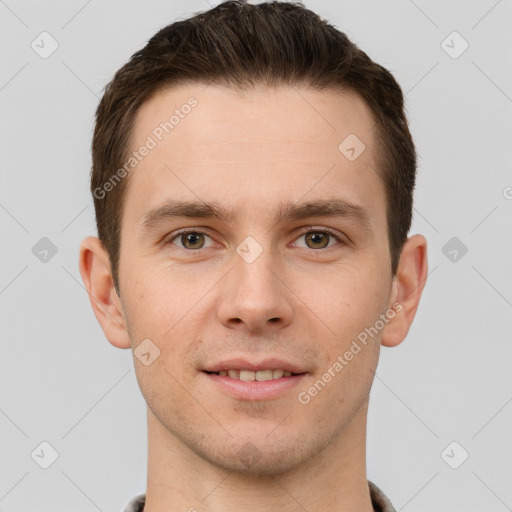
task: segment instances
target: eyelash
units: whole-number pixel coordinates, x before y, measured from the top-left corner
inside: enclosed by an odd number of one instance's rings
[[[307,229],[299,234],[297,238],[299,238],[310,233],[318,233],[327,234],[335,239],[339,242],[343,244],[345,243],[336,233],[327,228],[318,228],[308,227]],[[164,245],[175,245],[171,243],[177,238],[182,235],[191,233],[198,234],[202,234],[210,238],[212,238],[206,233],[197,229],[186,228],[186,229],[181,230],[174,233],[169,237],[165,240]],[[175,246],[178,248],[185,251],[190,252],[199,252],[204,248],[196,249],[188,249],[183,247]],[[320,250],[327,250],[336,246],[332,246],[324,248],[317,249],[305,248],[301,247],[301,249],[308,249],[316,252]]]

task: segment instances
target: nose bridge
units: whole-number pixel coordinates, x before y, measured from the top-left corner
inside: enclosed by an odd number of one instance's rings
[[[260,329],[267,325],[267,322],[286,324],[290,321],[292,312],[288,295],[277,270],[279,265],[267,244],[263,245],[253,237],[248,237],[237,246],[233,262],[234,268],[229,274],[222,296],[219,312],[221,321],[226,325],[232,323],[244,323],[251,329]]]
[[[268,301],[279,292],[276,280],[277,278],[275,274],[276,263],[273,251],[270,248],[268,242],[260,242],[251,236],[247,236],[239,245],[236,249],[234,276],[237,285],[236,293],[240,298],[247,297],[255,300],[259,297]]]

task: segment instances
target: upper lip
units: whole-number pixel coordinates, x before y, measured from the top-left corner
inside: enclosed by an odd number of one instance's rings
[[[273,369],[280,369],[294,373],[304,373],[308,371],[299,364],[277,358],[267,358],[261,361],[249,360],[241,358],[236,358],[213,363],[205,367],[203,371],[216,372],[224,370],[248,370],[255,371]]]

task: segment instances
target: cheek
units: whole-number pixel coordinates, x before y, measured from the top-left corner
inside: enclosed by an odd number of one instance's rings
[[[171,375],[185,371],[184,364],[187,359],[187,351],[196,338],[205,320],[204,307],[207,292],[212,286],[209,278],[191,278],[190,272],[173,272],[171,267],[160,267],[153,265],[149,267],[133,267],[132,280],[127,287],[129,291],[124,299],[127,304],[126,315],[129,336],[135,349],[143,340],[150,339],[160,352],[157,360],[146,368],[142,367],[137,370],[146,379],[151,379],[153,375],[160,374],[159,379],[172,379]]]
[[[298,295],[323,322],[327,333],[342,341],[348,337],[357,336],[361,329],[373,325],[387,304],[387,298],[389,293],[390,281],[382,277],[382,272],[376,265],[368,264],[361,262],[361,264],[347,264],[339,265],[328,272],[318,273],[314,276],[310,273],[305,277],[300,275],[300,291]]]
[[[331,280],[325,294],[317,297],[318,302],[313,309],[329,328],[321,330],[326,333],[322,343],[325,356],[318,377],[320,381],[317,386],[319,395],[324,396],[316,401],[318,407],[335,402],[344,410],[343,402],[348,408],[353,406],[349,404],[361,403],[368,395],[380,352],[380,342],[383,330],[379,316],[386,310],[387,282],[378,282],[376,274],[365,276],[372,277],[375,284],[371,287],[366,280],[361,280],[361,273],[354,270],[354,272],[345,272],[343,279],[339,274],[338,281]],[[317,390],[311,390],[313,394]]]
[[[360,406],[367,398],[370,390],[374,372],[378,362],[382,329],[374,328],[382,312],[383,303],[379,294],[372,288],[354,283],[350,286],[346,284],[339,293],[331,293],[329,297],[322,296],[316,309],[329,330],[321,328],[326,336],[320,336],[320,328],[317,332],[317,344],[322,345],[324,356],[313,386],[307,390],[305,399],[311,398],[319,415],[328,418],[335,408],[340,419],[350,410]]]
[[[159,339],[165,335],[191,307],[190,303],[195,295],[198,301],[197,292],[191,291],[194,287],[188,286],[183,286],[182,279],[178,276],[172,275],[172,267],[162,268],[155,265],[144,265],[138,266],[134,265],[128,277],[125,297],[128,307],[131,328],[135,336]],[[187,295],[191,296],[189,301]]]

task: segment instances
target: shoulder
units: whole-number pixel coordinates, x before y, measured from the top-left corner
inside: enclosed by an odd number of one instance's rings
[[[144,494],[139,494],[130,500],[126,507],[124,508],[122,512],[143,512],[145,503],[146,495]]]
[[[372,503],[373,506],[376,512],[396,512],[396,510],[390,501],[380,488],[373,483],[368,481]]]

